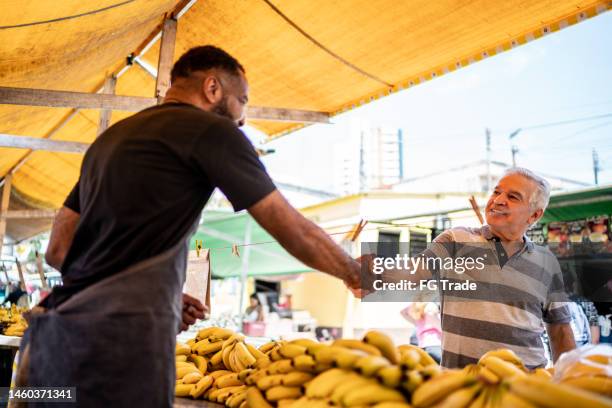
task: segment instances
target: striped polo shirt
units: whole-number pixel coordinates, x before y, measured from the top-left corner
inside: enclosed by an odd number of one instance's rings
[[[478,246],[494,256],[488,256],[483,268],[467,270],[462,275],[452,274],[452,281],[470,280],[479,283],[478,291],[467,295],[455,294],[451,296],[445,291],[441,296],[442,326],[442,365],[446,367],[462,367],[471,363],[476,363],[481,356],[488,351],[500,348],[512,349],[529,368],[545,366],[547,362],[542,336],[545,330],[545,323],[569,323],[572,318],[567,304],[551,295],[551,288],[564,292],[560,268],[557,259],[546,247],[536,245],[525,236],[523,247],[509,258],[498,240],[486,225],[480,228],[459,227],[448,230],[437,237],[431,247],[438,257],[459,257],[462,251],[468,253]],[[441,279],[439,271],[433,273],[435,279]]]

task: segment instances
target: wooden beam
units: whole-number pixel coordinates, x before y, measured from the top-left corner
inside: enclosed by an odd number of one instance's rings
[[[12,185],[12,175],[9,174],[4,177],[4,184],[0,201],[0,256],[2,253],[2,249],[4,244],[4,240],[6,233],[6,214],[8,210],[9,206],[10,196]]]
[[[139,111],[156,104],[157,100],[154,98],[131,96],[107,95],[102,94],[51,90],[19,88],[0,87],[0,104],[54,107],[63,107],[89,109],[107,109],[125,111]]]
[[[46,218],[53,219],[57,213],[57,210],[10,210],[5,213],[5,219],[44,219]]]
[[[174,53],[176,40],[177,24],[177,20],[173,18],[168,18],[164,20],[161,39],[156,82],[156,93],[155,95],[158,100],[158,103],[162,103],[164,97],[170,84],[171,71],[174,59]]]
[[[130,96],[108,95],[92,93],[87,93],[33,89],[0,87],[0,104],[58,107],[66,107],[96,109],[107,109],[127,111],[138,111],[157,104],[157,98]],[[314,111],[267,107],[249,106],[247,110],[247,118],[257,120],[309,123],[330,123],[329,113]]]
[[[91,144],[78,142],[54,140],[25,136],[21,136],[5,134],[0,134],[0,147],[5,147],[25,149],[38,150],[73,153],[84,153]]]
[[[97,136],[103,133],[109,126],[111,118],[112,113],[112,109],[102,109],[100,113],[99,124],[97,132]],[[117,79],[114,75],[109,75],[106,79],[103,87],[102,94],[114,95]]]
[[[42,260],[42,257],[40,253],[36,252],[36,265],[41,281],[42,286],[44,289],[48,289],[48,284],[45,276],[44,271]]]
[[[315,111],[265,107],[247,106],[247,119],[265,120],[287,122],[314,123],[330,123],[330,117],[328,113]]]

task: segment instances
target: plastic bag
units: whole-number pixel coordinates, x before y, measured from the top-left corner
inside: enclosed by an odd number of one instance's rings
[[[585,376],[603,376],[612,377],[612,346],[605,344],[599,344],[597,345],[586,345],[571,351],[563,353],[553,368],[555,368],[553,378],[553,382],[561,382],[568,379]]]

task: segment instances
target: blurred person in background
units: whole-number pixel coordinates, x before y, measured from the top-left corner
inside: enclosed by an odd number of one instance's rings
[[[441,340],[442,334],[440,313],[438,305],[433,302],[414,302],[400,312],[403,317],[415,326],[415,332],[417,339],[418,346],[422,348],[436,360],[439,364],[441,360]]]

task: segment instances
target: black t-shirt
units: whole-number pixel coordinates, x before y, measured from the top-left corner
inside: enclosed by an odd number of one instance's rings
[[[172,103],[149,108],[112,126],[93,143],[84,157],[79,181],[66,199],[65,206],[79,213],[80,217],[72,244],[62,266],[63,286],[56,287],[45,303],[49,308],[57,305],[84,288],[133,264],[161,253],[184,239],[200,215],[216,186],[222,191],[237,211],[248,208],[272,192],[275,187],[249,140],[230,120],[186,104]]]

